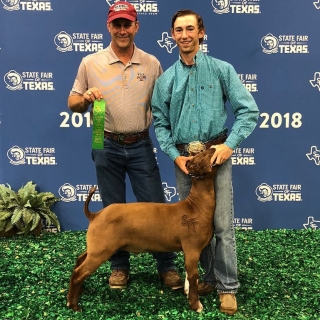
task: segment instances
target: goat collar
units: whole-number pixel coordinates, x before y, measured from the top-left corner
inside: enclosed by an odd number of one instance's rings
[[[206,174],[198,175],[194,175],[196,174],[189,173],[189,176],[192,178],[202,179]],[[214,163],[212,165],[205,167],[205,169],[209,167],[211,167],[211,168],[217,165]]]

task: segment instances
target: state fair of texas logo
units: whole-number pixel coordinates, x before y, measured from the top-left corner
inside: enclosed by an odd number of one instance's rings
[[[109,6],[111,6],[117,2],[121,1],[119,0],[106,0],[106,2],[107,2]]]
[[[130,2],[129,1],[123,0],[106,0],[107,3],[110,7],[120,1],[126,2]]]
[[[15,145],[16,146],[11,147],[7,152],[7,156],[10,161],[10,164],[15,165],[19,165],[27,163],[25,159],[26,155],[24,151],[24,150],[19,147]]]
[[[317,87],[320,92],[320,72],[315,72],[314,77],[315,78],[309,81],[312,86],[313,87]]]
[[[41,0],[43,1],[35,0],[26,0],[22,1],[18,0],[1,0],[2,4],[4,5],[3,8],[4,9],[8,11],[22,10],[25,11],[25,10],[30,11],[52,11],[51,5],[51,1],[49,0]]]
[[[309,54],[309,46],[308,42],[309,40],[309,36],[305,34],[303,35],[282,34],[277,37],[270,33],[269,33],[263,37],[260,42],[262,48],[264,53],[269,54],[277,53],[284,54]]]
[[[231,9],[232,14],[261,14],[259,0],[211,0],[211,4],[214,10],[213,11],[218,14],[222,14],[229,13]]]
[[[19,4],[20,0],[1,0],[1,2],[2,2],[4,6],[3,8],[9,11],[18,10],[20,9]]]
[[[214,9],[214,12],[219,14],[228,13],[229,11],[230,0],[212,0],[211,3]]]
[[[168,202],[171,202],[172,198],[177,195],[176,189],[175,187],[171,187],[165,182],[162,183],[162,184],[164,192],[165,197]]]
[[[272,201],[273,191],[272,187],[265,183],[263,183],[257,187],[255,191],[256,195],[257,195],[257,199],[262,202]]]
[[[85,202],[88,196],[89,189],[93,186],[90,184],[78,184],[74,186],[69,183],[65,183],[59,188],[58,192],[61,198],[61,201],[66,202],[72,202],[76,201]],[[92,196],[91,201],[94,201],[101,202],[102,200],[98,190],[96,190],[94,194]]]
[[[77,201],[76,200],[76,195],[77,193],[76,188],[69,183],[66,183],[60,187],[58,191],[58,192],[60,196],[62,201],[67,202]]]
[[[23,82],[21,74],[20,74],[14,70],[10,70],[10,71],[6,73],[4,77],[4,81],[7,86],[6,88],[10,90],[19,90],[23,89],[22,84]]]
[[[303,225],[305,229],[310,229],[310,228],[314,230],[316,230],[320,228],[320,221],[314,220],[316,219],[312,216],[309,216],[308,218],[308,222],[304,224]]]
[[[139,15],[157,15],[159,11],[158,8],[158,4],[156,0],[131,0],[129,1],[124,1],[126,2],[130,3],[135,9]],[[106,1],[110,7],[120,1],[122,1],[124,0],[106,0]]]
[[[306,154],[307,158],[311,161],[314,161],[316,165],[320,166],[320,150],[318,150],[316,146],[312,146],[310,152]]]
[[[313,2],[313,3],[316,8],[316,9],[320,9],[320,0],[319,0],[315,2]]]
[[[71,35],[70,35],[64,31],[59,32],[54,38],[54,42],[58,51],[63,52],[71,51],[73,50],[72,45],[73,45],[73,41]]]
[[[278,52],[278,48],[279,42],[277,38],[273,35],[270,33],[269,33],[261,39],[261,45],[263,49],[263,52],[267,54],[277,53]]]
[[[168,32],[164,32],[163,31],[161,40],[157,40],[157,42],[161,48],[166,48],[166,49],[168,53],[172,53],[172,51],[177,45],[176,43],[171,36],[169,36]]]

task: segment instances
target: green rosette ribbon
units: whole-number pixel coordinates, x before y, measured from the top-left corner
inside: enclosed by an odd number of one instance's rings
[[[105,120],[106,104],[105,100],[101,99],[100,101],[95,99],[93,107],[93,120],[92,141],[92,148],[95,149],[103,149],[104,147],[104,124]]]

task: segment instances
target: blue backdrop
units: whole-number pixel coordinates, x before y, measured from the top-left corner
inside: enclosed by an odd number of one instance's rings
[[[136,7],[141,25],[135,41],[138,47],[156,56],[165,70],[178,59],[178,50],[170,34],[171,17],[178,9],[189,8],[201,14],[204,19],[206,30],[202,51],[215,57],[229,62],[235,67],[243,84],[254,96],[261,112],[258,125],[253,133],[232,155],[233,166],[235,203],[235,227],[258,230],[269,228],[320,228],[319,170],[320,162],[319,120],[320,116],[320,40],[319,36],[320,18],[320,0],[292,0],[288,1],[270,0],[173,0],[128,0]],[[18,189],[30,180],[37,184],[39,191],[51,191],[62,200],[53,207],[60,220],[63,230],[81,230],[87,228],[88,222],[82,211],[89,186],[96,183],[94,167],[91,158],[91,131],[88,114],[72,114],[67,107],[67,97],[72,86],[82,57],[106,47],[111,41],[105,25],[108,9],[115,1],[96,0],[38,1],[1,0],[0,15],[0,71],[3,81],[0,85],[0,184],[9,183],[13,189]],[[159,148],[152,128],[151,132],[155,147],[154,151],[160,167],[165,195],[168,202],[178,202],[172,162]],[[98,192],[94,197],[90,208],[95,211],[103,207]],[[128,181],[128,202],[135,201]],[[230,113],[229,126],[234,121]]]

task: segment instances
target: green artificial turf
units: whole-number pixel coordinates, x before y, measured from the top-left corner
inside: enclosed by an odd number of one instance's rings
[[[70,276],[77,256],[85,250],[85,231],[42,234],[39,238],[32,236],[17,236],[9,238],[0,238],[0,320],[45,319],[84,319],[88,320],[105,319],[224,319],[231,318],[218,312],[218,296],[214,293],[200,299],[205,308],[202,314],[191,311],[182,290],[172,291],[160,283],[157,276],[155,261],[150,254],[131,255],[131,280],[126,290],[111,290],[108,285],[110,270],[108,262],[102,265],[85,283],[85,289],[80,299],[83,312],[74,313],[66,307],[66,297]],[[294,230],[236,231],[239,279],[241,286],[237,294],[238,304],[238,311],[231,319],[320,319],[320,230]],[[180,274],[184,273],[183,254],[179,253],[177,259],[177,267]]]

